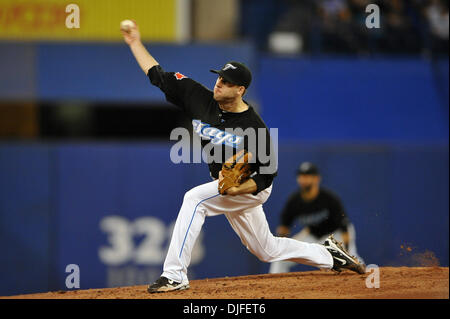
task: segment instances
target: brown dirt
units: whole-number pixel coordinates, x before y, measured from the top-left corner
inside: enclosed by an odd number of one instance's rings
[[[148,294],[145,286],[138,286],[97,289],[51,292],[5,297],[9,298],[32,299],[334,299],[338,298],[347,299],[371,299],[375,298],[392,299],[449,299],[449,267],[381,267],[380,272],[380,288],[366,288],[366,279],[369,274],[359,275],[349,272],[338,274],[328,271],[296,272],[297,273],[255,275],[240,277],[231,277],[197,280],[191,281],[189,290],[155,294]]]

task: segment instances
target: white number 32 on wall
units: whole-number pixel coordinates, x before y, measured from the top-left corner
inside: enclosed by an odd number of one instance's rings
[[[160,219],[153,217],[142,217],[132,221],[120,216],[106,216],[100,222],[100,229],[107,234],[107,241],[110,246],[103,246],[99,248],[99,257],[102,262],[109,266],[118,266],[130,262],[140,265],[161,265],[164,261],[174,226],[174,221],[167,227]],[[198,263],[203,259],[205,250],[203,244],[203,233],[200,233],[192,253],[191,265]]]

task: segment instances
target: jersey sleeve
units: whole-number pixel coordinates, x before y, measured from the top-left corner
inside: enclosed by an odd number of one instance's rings
[[[272,184],[274,177],[274,175],[272,174],[264,174],[256,173],[252,178],[255,182],[257,186],[257,189],[254,194],[256,194],[267,188]]]
[[[205,111],[210,102],[213,97],[213,92],[197,82],[178,72],[165,72],[159,64],[149,69],[147,75],[149,78],[151,83],[161,89],[161,90],[165,95],[167,101],[179,107],[192,117],[194,117]]]
[[[255,182],[257,186],[257,189],[254,194],[256,194],[261,191],[269,187],[272,183],[274,179],[277,175],[277,160],[276,155],[270,135],[268,129],[264,127],[265,131],[265,140],[259,141],[261,137],[257,132],[256,154],[257,158],[255,168],[255,174],[251,177]],[[264,150],[259,151],[260,144],[262,147],[264,144]],[[265,155],[264,159],[260,157],[262,152],[263,151]]]

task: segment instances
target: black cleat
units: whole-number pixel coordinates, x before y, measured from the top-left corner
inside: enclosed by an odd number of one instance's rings
[[[176,282],[165,277],[160,277],[160,278],[153,283],[153,284],[149,285],[147,291],[150,293],[154,293],[167,292],[172,291],[189,289],[190,288],[189,284]]]
[[[358,273],[359,274],[365,274],[365,266],[361,263],[355,257],[350,255],[343,247],[342,244],[335,240],[331,234],[325,241],[324,245],[333,258],[333,270],[340,273],[343,269],[347,269]]]

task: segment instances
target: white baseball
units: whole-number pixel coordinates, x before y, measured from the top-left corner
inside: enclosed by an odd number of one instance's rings
[[[132,27],[134,26],[134,22],[130,20],[123,20],[120,24],[120,29],[126,32],[129,32]]]

